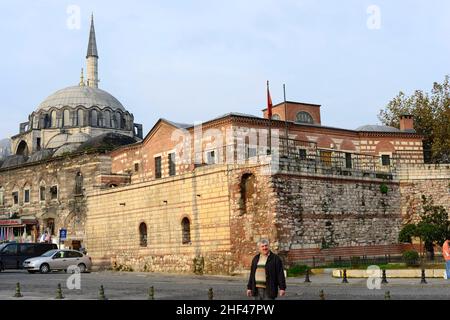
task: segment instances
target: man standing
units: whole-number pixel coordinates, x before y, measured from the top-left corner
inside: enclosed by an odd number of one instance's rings
[[[444,243],[442,249],[443,247],[443,256],[446,262],[446,269],[445,273],[444,278],[450,280],[450,241],[448,236],[447,239]]]
[[[259,243],[259,249],[260,253],[253,258],[251,268],[250,275],[247,287],[247,296],[251,297],[255,297],[255,300],[274,300],[278,295],[278,289],[280,289],[279,294],[281,296],[285,296],[286,284],[283,266],[281,259],[279,257],[269,250],[269,244],[268,240],[261,240]]]

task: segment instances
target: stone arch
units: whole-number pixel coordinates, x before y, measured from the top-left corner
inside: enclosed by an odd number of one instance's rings
[[[351,151],[356,151],[356,148],[352,141],[348,139],[344,139],[340,146],[340,150]]]
[[[23,140],[21,140],[17,147],[16,154],[19,155],[28,156],[29,154],[29,148],[27,142]]]
[[[376,145],[375,152],[377,154],[379,154],[381,152],[388,152],[393,153],[395,152],[395,148],[393,144],[388,141],[381,141]]]
[[[334,144],[333,140],[330,137],[326,136],[320,136],[316,141],[318,149],[319,148],[323,148],[330,149]]]
[[[85,125],[85,118],[84,113],[85,115],[84,109],[80,107],[79,106],[76,112],[76,125],[81,127]]]

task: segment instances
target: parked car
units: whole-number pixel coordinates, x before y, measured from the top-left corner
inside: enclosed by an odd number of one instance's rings
[[[62,270],[67,271],[71,267],[75,266],[79,268],[82,273],[90,270],[92,266],[92,262],[90,257],[78,251],[72,250],[59,250],[51,250],[38,257],[28,259],[24,261],[23,266],[26,269],[31,273],[34,273],[38,271],[42,273],[47,273],[54,270]]]
[[[19,269],[23,267],[23,262],[27,259],[39,256],[46,252],[50,250],[57,249],[57,245],[49,243],[24,243],[8,242],[0,245],[0,271],[7,269]]]

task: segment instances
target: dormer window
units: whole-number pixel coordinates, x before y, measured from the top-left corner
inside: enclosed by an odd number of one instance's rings
[[[304,123],[313,124],[314,122],[312,117],[308,112],[302,111],[300,112],[298,112],[296,116],[296,122],[299,123]]]

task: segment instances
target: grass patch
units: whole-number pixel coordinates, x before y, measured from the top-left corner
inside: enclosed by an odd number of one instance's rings
[[[310,269],[308,266],[304,265],[294,265],[287,270],[287,276],[290,277],[295,277],[305,275],[307,270]]]

